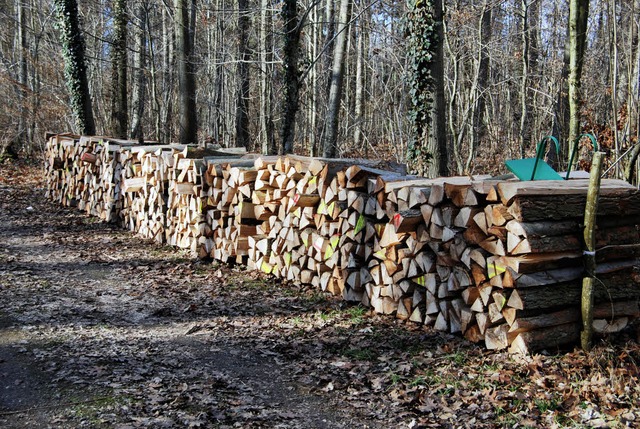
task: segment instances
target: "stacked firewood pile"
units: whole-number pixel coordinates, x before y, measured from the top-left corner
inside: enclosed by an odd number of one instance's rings
[[[167,239],[165,232],[168,218],[166,217],[169,198],[169,183],[174,167],[175,157],[184,150],[184,146],[172,146],[136,146],[125,148],[120,152],[120,160],[123,172],[122,199],[122,208],[119,213],[123,226],[147,239],[151,239],[159,243],[165,243]]]
[[[52,136],[47,151],[48,197],[65,205],[75,205],[106,220],[117,219],[133,231],[154,240],[187,249],[201,257],[243,264],[285,280],[311,285],[399,318],[431,326],[437,330],[460,334],[491,349],[508,349],[522,353],[576,343],[581,329],[580,298],[583,270],[582,220],[588,184],[588,180],[519,182],[482,176],[427,179],[405,175],[403,168],[366,160],[324,159],[294,156],[274,157],[220,153],[210,157],[197,148],[180,146],[140,146],[101,139]],[[640,315],[640,192],[622,181],[603,180],[598,216],[597,284],[594,329],[604,334],[619,331]]]
[[[474,217],[476,233],[473,240],[485,250],[488,281],[479,287],[477,300],[471,306],[489,348],[500,349],[509,347],[515,352],[524,352],[576,342],[579,338],[581,285],[584,274],[583,265],[582,222],[589,180],[572,180],[568,182],[499,182],[487,195],[488,204]],[[601,194],[598,210],[596,289],[594,330],[603,333],[616,332],[626,327],[629,321],[639,316],[640,279],[640,196],[637,189],[622,181],[604,180],[601,186]]]
[[[49,138],[45,153],[45,175],[47,183],[46,197],[67,207],[77,207],[79,198],[83,191],[83,184],[89,169],[85,163],[81,162],[82,150],[79,144],[79,136],[75,136],[66,134],[68,135],[56,135]]]
[[[101,137],[76,136],[69,134],[62,134],[49,136],[45,152],[45,174],[47,182],[47,197],[65,206],[78,208],[107,222],[118,221],[122,207],[121,189],[123,182],[123,162],[120,155],[138,143],[134,142]]]

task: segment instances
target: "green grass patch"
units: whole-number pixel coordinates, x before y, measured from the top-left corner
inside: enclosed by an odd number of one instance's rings
[[[363,323],[365,316],[369,311],[364,307],[359,305],[357,306],[351,307],[346,310],[346,314],[347,314],[350,320],[356,324],[360,324]]]
[[[461,351],[457,351],[457,352],[449,354],[448,357],[449,358],[451,362],[459,366],[463,366],[467,361],[467,355]]]
[[[556,410],[561,406],[558,400],[554,398],[546,399],[537,398],[533,400],[535,406],[541,413],[545,413],[549,411],[554,411]]]
[[[108,412],[114,412],[115,409],[131,402],[131,398],[124,396],[107,395],[103,396],[98,396],[93,399],[87,399],[76,397],[71,398],[70,402],[74,404],[69,407],[68,413],[75,419],[84,421],[88,423],[94,428],[107,428],[111,427],[111,423],[105,421],[101,418],[101,414]]]
[[[300,297],[303,305],[314,306],[325,304],[328,302],[327,296],[321,292],[315,291]],[[297,296],[298,296],[298,291],[293,291],[296,292],[291,294]]]
[[[351,358],[355,360],[366,361],[371,361],[375,360],[378,356],[376,352],[372,350],[367,348],[362,349],[356,348],[351,349],[347,349],[342,352],[344,356]]]

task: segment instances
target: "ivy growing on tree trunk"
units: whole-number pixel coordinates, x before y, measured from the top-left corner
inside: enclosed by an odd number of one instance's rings
[[[71,108],[74,115],[77,132],[87,135],[93,135],[96,131],[88,85],[85,61],[85,50],[84,41],[79,26],[77,0],[54,0],[57,17],[57,22],[65,65],[65,75],[71,99]]]
[[[442,0],[409,0],[405,32],[408,63],[407,82],[411,104],[409,111],[411,135],[407,153],[407,160],[411,172],[427,176],[447,176],[447,149],[445,125],[445,109],[442,42],[443,38],[442,17]]]

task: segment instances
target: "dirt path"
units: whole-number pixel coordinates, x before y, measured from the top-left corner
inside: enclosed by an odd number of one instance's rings
[[[538,357],[516,360],[502,354],[492,354],[456,338],[367,313],[361,307],[348,307],[313,290],[276,283],[251,273],[197,261],[176,250],[145,242],[113,226],[102,224],[74,210],[61,209],[45,200],[36,170],[3,165],[0,169],[0,428],[170,428],[174,427],[307,428],[472,427],[554,426],[567,424],[640,424],[638,370],[640,355],[637,343],[624,337],[615,344],[604,344],[599,355],[586,356],[578,351],[558,357]]]
[[[269,427],[377,427],[377,423],[357,413],[335,407],[334,398],[313,394],[297,380],[288,362],[270,345],[272,334],[261,335],[304,311],[316,311],[336,305],[315,294],[316,306],[293,296],[273,296],[272,286],[238,272],[194,262],[175,250],[145,243],[126,233],[72,211],[55,208],[41,198],[42,189],[1,185],[0,247],[1,303],[0,380],[4,388],[0,392],[0,421],[4,427],[78,427],[113,427],[121,424],[137,427],[214,426]]]

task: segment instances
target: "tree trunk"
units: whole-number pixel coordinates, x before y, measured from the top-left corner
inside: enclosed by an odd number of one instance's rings
[[[308,147],[310,156],[316,156],[319,150],[317,138],[318,134],[317,129],[317,109],[320,92],[317,76],[317,66],[316,60],[318,53],[318,45],[322,31],[321,25],[318,25],[318,9],[314,7],[309,16],[310,21],[314,23],[313,29],[311,30],[311,34],[308,38],[308,52],[314,63],[309,66],[308,75],[308,85],[309,87],[307,103]]]
[[[475,156],[475,151],[477,146],[482,140],[486,133],[486,127],[484,123],[484,118],[486,106],[487,90],[489,82],[489,51],[488,46],[491,40],[492,30],[492,6],[489,5],[487,0],[486,0],[482,10],[479,33],[479,54],[475,101],[472,118],[472,131],[470,135],[470,143],[469,152],[465,166],[465,171],[470,171],[472,162]]]
[[[40,47],[43,35],[43,32],[33,32],[33,44],[29,56],[32,67],[30,89],[32,92],[32,99],[29,106],[30,110],[30,121],[28,133],[28,140],[33,146],[34,140],[34,136],[38,135],[37,129],[43,126],[42,122],[38,120],[37,112],[39,112],[41,107],[42,93],[42,80],[40,70]],[[29,4],[35,12],[30,13],[30,22],[31,28],[36,28],[38,22],[42,22],[44,12],[37,7],[39,4],[34,1]]]
[[[442,43],[437,43],[435,51],[435,57],[432,66],[432,72],[435,82],[435,90],[434,98],[431,109],[432,113],[433,133],[433,138],[429,139],[429,150],[436,155],[437,164],[436,162],[437,169],[431,173],[440,176],[449,176],[449,170],[448,163],[450,150],[447,142],[446,125],[446,113],[444,67],[444,48]],[[437,37],[438,42],[444,40],[444,30],[443,21],[444,17],[442,0],[433,0],[434,16],[436,21]]]
[[[324,70],[329,71],[332,65],[332,54],[334,50],[335,36],[335,0],[326,0],[325,5],[325,16],[326,34],[324,46],[324,49],[326,53],[324,58]],[[328,99],[331,83],[331,78],[329,75],[327,81],[326,79],[325,95]]]
[[[630,55],[628,69],[630,74],[628,80],[627,102],[628,110],[626,129],[626,138],[630,140],[639,135],[638,122],[640,114],[638,103],[640,102],[638,94],[639,90],[640,66],[640,53],[639,28],[640,0],[634,0],[630,13],[632,18],[630,24],[631,27],[630,31],[631,35],[630,39],[629,48]]]
[[[178,69],[176,62],[176,34],[179,26],[176,20],[176,15],[171,16],[168,8],[162,8],[162,35],[161,39],[162,53],[162,66],[158,73],[162,78],[160,82],[161,87],[158,87],[158,82],[154,83],[156,91],[154,91],[159,113],[156,116],[156,123],[157,137],[160,142],[165,142],[172,141],[173,137],[172,129],[175,122],[172,118],[174,117],[174,89],[175,75],[174,70]],[[152,52],[154,48],[154,43],[150,43],[149,47]]]
[[[521,63],[522,71],[521,75],[520,96],[521,102],[520,109],[519,144],[519,157],[524,158],[526,145],[531,140],[530,131],[530,99],[529,76],[529,53],[530,44],[528,11],[529,7],[527,0],[521,0],[521,10],[520,10],[522,26],[522,54]]]
[[[239,86],[237,94],[236,113],[236,145],[250,149],[249,120],[248,105],[250,85],[249,70],[248,64],[249,58],[248,36],[249,18],[248,16],[249,10],[248,0],[238,0],[238,24],[239,28],[238,57],[237,70],[239,82]]]
[[[609,1],[610,8],[609,17],[611,22],[610,25],[610,32],[611,30],[610,41],[611,59],[609,68],[611,75],[611,89],[610,93],[611,101],[611,128],[613,132],[614,144],[614,154],[616,157],[621,155],[620,144],[620,134],[618,128],[619,109],[618,100],[619,95],[618,91],[619,73],[618,67],[619,62],[618,47],[619,42],[618,37],[618,27],[617,20],[618,20],[616,0]],[[619,177],[620,167],[619,162],[615,167],[615,177]]]
[[[562,170],[561,162],[562,154],[567,154],[569,147],[569,139],[568,135],[570,119],[568,89],[568,83],[570,64],[570,45],[569,28],[567,25],[566,32],[566,39],[564,45],[564,49],[563,62],[554,111],[554,115],[552,125],[552,135],[556,136],[560,142],[561,152],[557,157],[554,151],[549,151],[549,163],[557,170]]]
[[[18,127],[16,135],[13,140],[5,150],[10,156],[17,156],[19,152],[27,146],[29,138],[28,133],[27,119],[29,115],[28,100],[28,76],[27,59],[28,53],[26,12],[24,4],[20,1],[17,4],[17,9],[18,23],[17,27],[19,46],[19,71],[18,80],[20,87],[18,91],[19,95],[19,99],[20,113],[18,119]]]
[[[176,39],[178,71],[179,87],[179,141],[183,144],[195,143],[197,140],[197,122],[195,97],[196,93],[195,78],[193,70],[192,55],[193,44],[192,31],[195,29],[190,29],[190,23],[187,0],[175,0],[175,13],[174,20],[176,24]]]
[[[144,115],[146,82],[145,74],[146,66],[146,45],[147,9],[146,0],[138,0],[137,5],[135,28],[136,43],[137,43],[134,59],[134,66],[136,78],[133,86],[132,103],[133,110],[130,137],[142,141],[144,138],[144,130],[142,124]]]
[[[213,86],[213,100],[212,102],[214,110],[213,116],[211,124],[212,128],[213,139],[223,146],[227,146],[227,131],[225,119],[222,113],[225,108],[225,97],[226,93],[225,82],[225,67],[216,64],[215,68]],[[225,19],[215,19],[215,24],[214,39],[212,47],[215,53],[216,60],[222,56],[219,52],[223,51],[222,45],[226,35]],[[216,11],[224,8],[224,1],[220,0],[216,0],[214,4]]]
[[[542,74],[540,70],[540,49],[541,29],[540,22],[542,1],[538,0],[534,0],[529,3],[528,14],[528,37],[529,41],[528,72],[529,80],[528,95],[530,111],[529,131],[529,144],[531,148],[532,146],[543,133],[549,133],[546,129],[546,120],[540,106],[541,99],[540,94],[544,92],[541,85],[542,79]]]
[[[361,141],[363,136],[363,132],[365,120],[365,93],[364,88],[366,84],[366,74],[365,63],[368,57],[369,47],[369,38],[368,21],[370,15],[367,8],[367,12],[363,13],[359,19],[359,25],[357,31],[356,73],[355,92],[355,116],[354,133],[353,137],[354,141],[354,147],[358,150],[362,145]]]
[[[77,132],[87,135],[94,135],[96,131],[91,102],[86,71],[84,39],[79,27],[77,0],[55,0],[54,3],[57,14],[57,19],[65,64],[65,74],[71,100],[71,109],[74,115]]]
[[[580,91],[581,83],[581,78],[586,40],[586,33],[588,14],[589,0],[570,0],[569,7],[569,55],[570,59],[569,64],[568,90],[569,98],[569,130],[568,134],[569,154],[572,151],[575,141],[580,134],[581,128],[580,117],[581,97]]]
[[[114,11],[114,35],[111,54],[112,60],[112,108],[111,112],[112,130],[114,136],[120,138],[126,138],[128,129],[128,110],[127,101],[128,97],[127,88],[127,29],[128,19],[125,0],[115,0],[113,5]]]
[[[270,0],[261,0],[261,25],[260,30],[261,34],[260,41],[261,76],[260,83],[260,127],[262,147],[262,154],[274,154],[278,152],[275,146],[273,124],[272,107],[272,91],[271,80],[273,76],[273,68],[272,64],[273,59],[272,46],[272,23],[271,14],[269,10],[270,4]]]
[[[331,77],[327,114],[323,144],[323,156],[327,158],[335,157],[337,148],[337,135],[338,117],[342,92],[342,87],[344,71],[344,59],[346,51],[347,33],[350,16],[350,0],[341,0],[340,3],[338,33],[335,41]]]
[[[299,106],[298,93],[299,95],[299,71],[298,64],[299,50],[300,28],[297,17],[298,13],[297,4],[297,0],[284,0],[282,8],[282,15],[284,23],[284,47],[283,51],[284,83],[284,100],[283,115],[281,131],[281,153],[292,153],[295,136],[295,125],[296,116]]]

